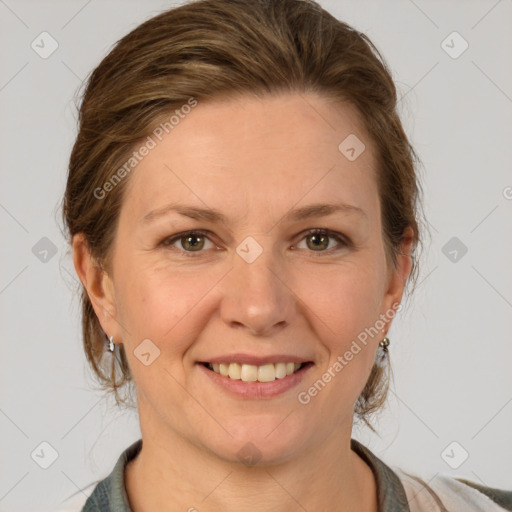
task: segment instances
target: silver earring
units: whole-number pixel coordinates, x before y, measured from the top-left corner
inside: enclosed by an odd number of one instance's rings
[[[378,350],[376,354],[375,363],[380,367],[385,367],[386,362],[388,359],[388,347],[390,343],[390,342],[389,338],[385,337],[379,344]]]
[[[388,346],[390,345],[390,341],[388,337],[386,337],[379,343],[379,347],[381,347],[383,352],[388,352]]]
[[[109,337],[107,343],[107,348],[109,352],[113,353],[115,348],[114,341],[114,337],[112,336]]]

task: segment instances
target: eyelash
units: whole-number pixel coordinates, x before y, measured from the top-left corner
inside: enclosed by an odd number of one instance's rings
[[[348,238],[341,234],[327,229],[319,228],[313,228],[302,233],[302,237],[299,242],[308,237],[314,235],[323,235],[333,239],[346,248],[350,248],[354,246]],[[191,230],[166,238],[159,244],[164,247],[170,247],[177,241],[185,237],[192,235],[198,235],[208,238],[209,232],[202,230]],[[310,252],[320,257],[324,254],[332,254],[332,252],[341,250],[343,247],[336,247],[321,251],[316,251],[310,250]],[[203,250],[197,251],[187,251],[183,249],[178,249],[181,253],[187,257],[198,257],[204,252]]]

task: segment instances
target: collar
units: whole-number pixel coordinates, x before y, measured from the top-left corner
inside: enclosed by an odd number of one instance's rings
[[[366,447],[354,439],[351,439],[351,448],[356,453],[369,465],[376,479],[378,504],[378,510],[381,512],[410,512],[405,490],[397,474]]]
[[[93,492],[84,505],[82,512],[133,512],[130,507],[124,483],[124,473],[127,464],[138,455],[142,447],[142,438],[130,446],[122,453],[110,475],[96,485]],[[351,449],[359,455],[370,467],[375,477],[378,495],[378,506],[380,512],[410,512],[406,495],[404,488],[397,474],[366,447],[354,439],[351,439]]]

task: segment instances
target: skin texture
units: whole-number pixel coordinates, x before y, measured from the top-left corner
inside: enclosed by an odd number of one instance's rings
[[[354,404],[369,376],[378,345],[389,329],[390,322],[306,406],[299,403],[296,395],[310,386],[347,351],[357,336],[400,301],[411,266],[409,241],[404,246],[395,268],[387,265],[382,234],[373,146],[354,107],[314,95],[287,94],[260,98],[246,96],[201,103],[132,170],[120,215],[113,252],[111,276],[95,267],[80,234],[73,242],[75,269],[88,291],[103,329],[125,348],[136,385],[143,445],[140,455],[128,467],[124,478],[133,511],[152,510],[246,511],[347,510],[377,511],[375,481],[369,468],[350,448]],[[209,379],[197,362],[233,352],[259,355],[292,354],[314,363],[298,386],[270,399],[242,399],[230,395]],[[225,223],[193,219],[171,212],[147,224],[140,220],[151,211],[176,202],[196,207],[219,209],[226,217]],[[362,208],[364,215],[342,212],[292,221],[284,217],[292,210],[312,204],[342,202]],[[329,229],[351,240],[348,246],[332,238],[317,250],[305,231],[316,228]],[[365,143],[366,149],[355,161],[349,161],[337,147],[351,133]],[[133,351],[146,338],[159,348],[160,356],[147,367],[136,358]],[[183,231],[200,229],[211,232],[199,240],[201,251],[186,251],[186,242],[171,239]],[[264,251],[250,264],[235,250],[250,235]],[[237,452],[250,441],[262,456],[256,466],[241,465]]]

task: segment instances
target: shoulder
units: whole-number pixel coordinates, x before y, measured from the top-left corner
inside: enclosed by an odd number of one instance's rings
[[[410,474],[401,469],[394,468],[395,472],[401,481],[407,496],[411,512],[438,511],[443,512],[447,509],[451,512],[497,512],[512,511],[512,491],[501,490],[481,485],[471,481],[446,475],[437,475],[427,482],[417,475]]]
[[[457,478],[457,482],[458,481],[475,489],[484,494],[490,498],[496,503],[506,510],[512,511],[512,490],[505,490],[484,486],[480,484],[461,478]]]
[[[138,440],[122,452],[111,473],[105,478],[88,486],[63,502],[57,512],[129,512],[130,510],[124,482],[124,471],[127,464],[137,456],[141,449],[142,445],[142,440]]]

